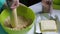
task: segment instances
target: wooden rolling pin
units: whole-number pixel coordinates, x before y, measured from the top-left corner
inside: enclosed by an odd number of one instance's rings
[[[17,16],[17,12],[16,8],[12,10],[10,9],[12,8],[10,8],[13,2],[18,1],[20,0],[7,0],[7,6],[9,9],[8,8],[10,15],[10,23],[12,27],[16,27],[18,24]]]
[[[10,23],[12,27],[16,27],[18,24],[17,13],[17,12],[16,8],[12,10],[11,15],[10,17],[11,21]]]

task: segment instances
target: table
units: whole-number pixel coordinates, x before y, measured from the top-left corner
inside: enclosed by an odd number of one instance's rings
[[[35,14],[42,11],[42,6],[41,2],[38,3],[29,7],[30,8],[34,11]],[[41,20],[41,16],[39,14],[37,15],[36,16],[36,22],[35,20],[36,26],[36,33],[41,33],[39,24],[39,20]],[[51,14],[51,15],[54,19],[56,14],[57,15],[59,19],[60,22],[60,15],[59,17],[60,13],[60,10],[56,10],[52,9]],[[7,34],[1,26],[0,24],[0,34]],[[34,25],[29,32],[26,34],[34,34]],[[44,15],[43,18],[45,19]],[[58,23],[59,24],[60,26],[60,23]],[[58,28],[60,29],[60,27]],[[60,34],[60,30],[59,31]]]
[[[37,14],[37,13],[42,11],[42,3],[40,2],[36,4],[29,7],[30,8],[34,11],[35,14]],[[41,17],[38,13],[37,17],[36,28],[36,33],[41,33],[40,28],[39,30],[40,27],[38,22],[42,19],[40,18],[43,17],[43,19],[48,19],[42,15]],[[56,10],[52,9],[51,12],[51,17],[55,18],[55,15],[59,16],[58,17],[59,22],[60,20],[60,10]],[[58,32],[59,34],[60,32],[60,26],[59,28],[60,24],[60,21],[58,24],[57,22]],[[55,34],[55,32],[45,32],[45,34]],[[48,15],[49,15],[49,14],[48,13]]]

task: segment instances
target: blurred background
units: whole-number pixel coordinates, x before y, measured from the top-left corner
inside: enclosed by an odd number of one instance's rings
[[[19,0],[21,4],[22,3],[26,5],[26,6],[30,6],[36,3],[41,2],[41,0]]]

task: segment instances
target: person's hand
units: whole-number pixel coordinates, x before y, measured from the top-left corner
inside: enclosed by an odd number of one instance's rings
[[[14,0],[11,6],[11,8],[12,10],[19,6],[19,0],[15,0],[15,2]]]

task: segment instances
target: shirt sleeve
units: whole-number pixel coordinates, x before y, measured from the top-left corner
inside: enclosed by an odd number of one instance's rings
[[[6,1],[7,0],[0,0],[0,8],[3,6]]]

